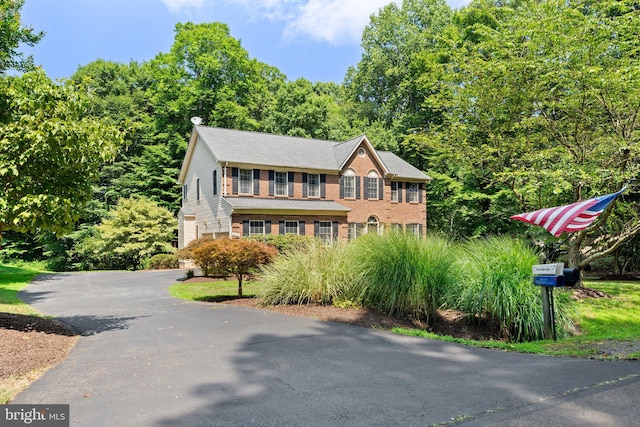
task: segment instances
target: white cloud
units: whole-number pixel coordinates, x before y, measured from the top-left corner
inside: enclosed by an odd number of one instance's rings
[[[371,15],[390,2],[389,0],[309,0],[308,3],[299,8],[299,13],[294,20],[288,23],[285,29],[284,35],[286,39],[292,39],[298,36],[308,36],[315,40],[324,41],[335,44],[356,42],[360,40],[364,27],[369,23]]]
[[[161,0],[167,7],[170,11],[175,13],[179,12],[183,9],[189,8],[200,7],[205,3],[205,0]]]
[[[316,40],[337,44],[359,42],[364,28],[369,22],[369,17],[383,6],[392,2],[391,0],[229,0],[237,3],[241,3],[254,18],[265,18],[271,20],[284,21],[285,25],[283,36],[286,40],[292,40],[299,37],[306,37]]]

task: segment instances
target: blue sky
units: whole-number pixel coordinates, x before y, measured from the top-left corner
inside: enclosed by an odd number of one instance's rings
[[[24,52],[33,55],[36,63],[42,66],[52,80],[71,76],[79,66],[100,59],[122,62],[150,60],[161,52],[168,52],[173,42],[175,24],[179,22],[223,22],[229,25],[232,36],[240,40],[251,57],[276,67],[292,80],[303,77],[311,81],[333,81],[341,83],[349,66],[356,65],[361,56],[360,39],[363,27],[369,23],[369,16],[391,0],[26,0],[22,13],[22,23],[46,34],[41,42],[33,48],[23,48]],[[470,0],[446,0],[453,8],[467,4]]]

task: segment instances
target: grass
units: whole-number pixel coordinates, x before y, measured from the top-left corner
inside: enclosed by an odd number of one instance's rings
[[[355,241],[356,264],[362,270],[364,277],[361,293],[363,305],[374,307],[391,315],[407,316],[427,320],[436,314],[437,310],[442,304],[445,296],[457,281],[455,262],[458,252],[454,244],[445,238],[431,235],[424,240],[418,239],[409,234],[393,232],[383,236],[368,234]]]
[[[213,280],[210,282],[180,283],[172,285],[169,289],[170,294],[177,298],[185,300],[202,301],[212,299],[223,299],[229,297],[237,297],[238,291],[238,281],[235,279],[231,280]],[[243,297],[254,297],[259,289],[259,283],[254,281],[243,281]]]
[[[21,301],[18,297],[18,292],[27,286],[33,279],[37,275],[44,272],[37,266],[31,266],[27,264],[20,267],[4,265],[0,265],[0,312],[29,315],[39,315],[38,311]]]
[[[311,303],[330,304],[341,301],[351,300],[353,296],[352,292],[360,277],[359,273],[354,269],[349,245],[341,244],[327,245],[315,240],[290,250],[281,255],[270,264],[263,267],[259,277],[262,287],[261,295],[263,304],[270,305],[304,304]]]
[[[603,355],[601,350],[602,346],[612,342],[633,343],[640,343],[640,312],[637,308],[640,304],[640,282],[609,282],[587,281],[584,286],[602,291],[608,294],[612,298],[586,298],[572,303],[577,312],[575,320],[581,331],[580,335],[563,338],[553,341],[545,340],[520,343],[510,343],[498,341],[477,341],[461,339],[448,336],[443,337],[421,330],[397,328],[392,331],[401,334],[436,339],[464,344],[479,347],[556,356],[587,357],[607,359],[616,358],[636,359],[640,357],[640,352],[634,352],[619,356],[609,354]]]

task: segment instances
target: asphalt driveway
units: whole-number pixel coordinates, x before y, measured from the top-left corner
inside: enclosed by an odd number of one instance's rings
[[[47,404],[70,403],[72,426],[225,426],[242,425],[277,426],[423,426],[461,421],[461,425],[561,425],[636,426],[640,417],[640,364],[636,362],[613,362],[537,356],[470,348],[455,344],[395,335],[385,332],[228,305],[179,301],[168,294],[168,287],[185,274],[179,271],[161,272],[106,272],[42,276],[19,294],[22,299],[48,315],[56,316],[83,335],[69,357],[22,393],[12,403]]]

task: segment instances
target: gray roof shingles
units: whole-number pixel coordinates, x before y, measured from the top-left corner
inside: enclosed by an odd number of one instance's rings
[[[345,142],[339,142],[234,130],[202,126],[196,126],[197,131],[201,138],[220,162],[262,165],[317,170],[338,171],[347,158],[364,137],[363,135]],[[390,152],[377,152],[390,174],[402,178],[421,180],[430,180],[428,176]]]

